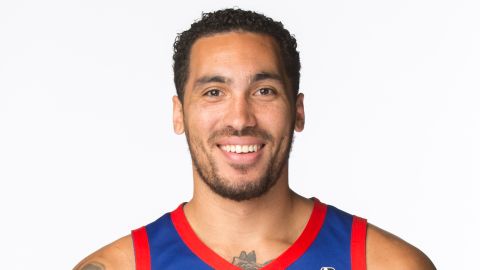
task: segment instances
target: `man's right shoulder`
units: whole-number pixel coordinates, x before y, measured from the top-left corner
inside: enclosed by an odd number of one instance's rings
[[[135,264],[133,244],[131,235],[127,235],[96,251],[88,256],[75,266],[74,270],[135,270]]]

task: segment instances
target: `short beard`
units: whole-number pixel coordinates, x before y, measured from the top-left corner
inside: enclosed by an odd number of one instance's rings
[[[277,182],[279,177],[287,163],[292,146],[293,140],[293,128],[288,136],[281,138],[278,149],[274,153],[272,157],[268,162],[267,168],[264,174],[258,179],[254,181],[248,181],[238,184],[230,184],[228,180],[220,176],[214,159],[208,153],[199,139],[194,137],[190,137],[188,130],[186,128],[185,132],[195,171],[196,171],[204,183],[215,193],[224,198],[239,202],[260,197],[269,191]],[[208,141],[210,146],[217,137],[224,136],[244,136],[248,135],[260,137],[269,142],[272,142],[272,136],[265,131],[251,128],[247,128],[243,130],[238,131],[229,128],[212,134]],[[250,166],[246,165],[237,165],[233,167],[238,170],[241,174],[246,174]],[[206,157],[206,162],[200,163],[197,153],[203,152]],[[287,148],[280,153],[282,144],[287,139]]]

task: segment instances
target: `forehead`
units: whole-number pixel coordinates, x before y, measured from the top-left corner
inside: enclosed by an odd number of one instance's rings
[[[284,74],[282,66],[279,47],[274,38],[268,35],[248,32],[227,32],[200,38],[193,45],[191,50],[189,70],[190,78],[193,78],[210,74],[218,74],[235,77],[237,75],[248,73],[256,73],[260,71],[273,72],[280,74]]]

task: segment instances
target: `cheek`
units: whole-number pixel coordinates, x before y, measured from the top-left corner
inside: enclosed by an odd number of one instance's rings
[[[209,133],[214,130],[215,126],[221,119],[223,113],[216,108],[208,108],[200,106],[193,106],[186,112],[187,118],[186,116],[187,124],[191,130],[195,130],[195,134],[202,134]]]
[[[260,108],[262,109],[257,110],[257,119],[261,126],[262,126],[271,132],[279,133],[283,133],[286,131],[291,129],[292,116],[289,110],[283,106],[264,106]]]

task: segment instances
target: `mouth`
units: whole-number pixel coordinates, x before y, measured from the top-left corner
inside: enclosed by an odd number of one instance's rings
[[[222,150],[226,152],[239,154],[254,153],[259,151],[266,145],[264,144],[253,144],[245,145],[247,144],[242,145],[238,144],[237,145],[231,144],[233,145],[218,145],[218,147]]]
[[[257,143],[255,144],[218,144],[217,146],[221,151],[229,164],[234,165],[232,164],[243,165],[252,165],[258,162],[262,155],[265,144],[261,143]]]

